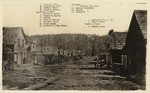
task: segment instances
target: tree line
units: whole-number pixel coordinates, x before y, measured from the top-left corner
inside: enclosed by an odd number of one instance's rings
[[[32,42],[33,41],[37,41],[37,45],[41,45],[42,44],[44,46],[56,46],[59,48],[57,49],[69,50],[73,49],[75,50],[79,50],[83,51],[86,55],[94,55],[99,53],[102,52],[106,51],[108,39],[108,36],[106,35],[101,36],[97,35],[81,34],[50,34],[48,35],[37,35],[27,36],[28,40],[28,41]]]

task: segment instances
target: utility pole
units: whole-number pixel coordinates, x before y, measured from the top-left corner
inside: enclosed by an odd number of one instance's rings
[[[94,56],[95,56],[96,53],[94,52],[96,52],[95,47],[95,37],[93,37],[91,38],[92,44],[92,51],[91,55]]]
[[[41,39],[41,63],[43,63],[43,59],[42,48],[42,37]]]

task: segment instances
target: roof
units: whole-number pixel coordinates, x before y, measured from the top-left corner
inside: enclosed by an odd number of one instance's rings
[[[19,52],[17,51],[21,52],[26,51],[29,46],[30,48],[30,45],[25,44],[25,46],[24,47],[16,48],[18,49],[15,51]]]
[[[57,46],[43,46],[41,47],[41,46],[37,46],[37,49],[36,49],[38,52],[41,52],[41,50],[42,50],[42,52],[43,54],[56,54],[56,53],[58,50],[57,50]],[[42,48],[42,49],[41,49]]]
[[[122,49],[125,45],[126,38],[127,34],[127,32],[114,32],[114,34],[116,38],[116,47],[121,48]]]
[[[116,32],[112,33],[114,34],[116,38],[123,38],[127,36],[127,32]]]
[[[15,41],[19,33],[22,32],[24,36],[25,37],[25,35],[23,31],[23,28],[22,27],[3,27],[3,41],[5,44],[14,44],[15,43]],[[25,38],[25,39],[27,39]],[[26,41],[27,41],[27,40]]]
[[[146,37],[147,39],[147,11],[145,10],[134,10],[133,16],[134,14],[140,27],[143,35],[145,39]]]
[[[111,48],[115,47],[114,48],[118,49],[122,49],[125,45],[126,38],[127,34],[127,32],[113,32],[109,35],[111,35],[113,39],[114,40],[116,41],[111,41],[114,43],[116,44]]]

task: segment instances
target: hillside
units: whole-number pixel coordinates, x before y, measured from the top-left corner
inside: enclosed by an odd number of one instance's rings
[[[37,41],[37,44],[40,45],[42,44],[43,46],[45,45],[56,46],[59,48],[57,49],[71,50],[69,49],[81,50],[85,52],[86,54],[90,54],[92,51],[95,55],[96,54],[102,51],[105,51],[106,43],[107,41],[108,43],[108,39],[107,36],[90,35],[82,34],[51,34],[49,35],[38,35],[28,36],[28,40],[29,42],[36,41]]]

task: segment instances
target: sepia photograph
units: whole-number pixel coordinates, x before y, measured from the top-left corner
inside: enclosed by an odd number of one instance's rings
[[[2,19],[2,57],[1,61],[2,69],[2,91],[11,90],[40,90],[57,91],[61,90],[94,91],[109,91],[113,90],[120,91],[133,91],[137,90],[146,91],[146,83],[147,45],[147,25],[148,21],[147,14],[148,16],[147,3],[145,2],[133,2],[129,3],[121,2],[93,2],[88,0],[87,2],[82,1],[68,1],[68,3],[53,0],[53,2],[34,2],[30,3],[16,2],[11,3],[7,2],[3,3]]]

